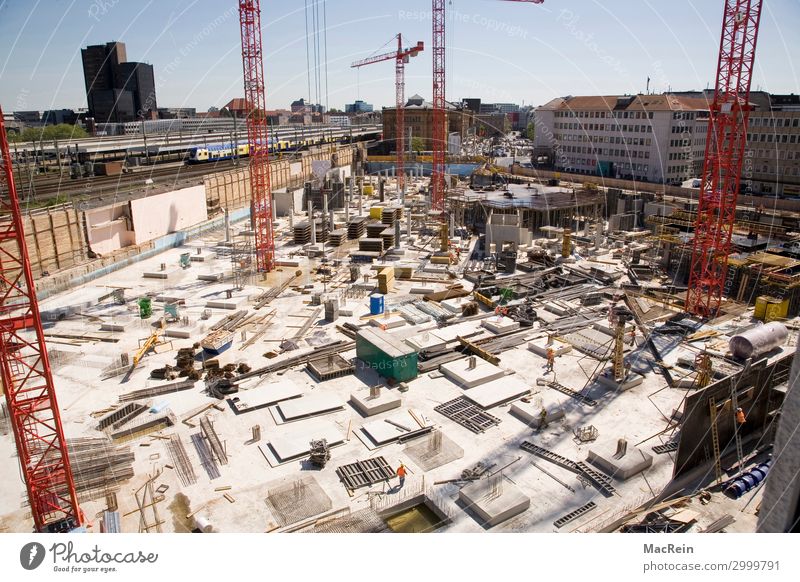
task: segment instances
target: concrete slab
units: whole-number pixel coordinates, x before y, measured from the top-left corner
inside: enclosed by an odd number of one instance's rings
[[[474,356],[474,359],[468,358],[442,364],[439,369],[444,375],[457,384],[465,388],[472,388],[488,382],[502,378],[506,374],[503,369],[480,358]],[[470,361],[474,362],[474,368],[470,368]]]
[[[653,456],[645,451],[630,444],[626,447],[624,455],[620,456],[617,453],[619,442],[609,439],[593,445],[589,450],[587,460],[610,476],[621,480],[625,480],[649,468],[653,462]]]
[[[180,339],[188,339],[192,337],[192,329],[168,329],[163,331],[163,336]]]
[[[282,401],[298,398],[303,395],[303,388],[291,381],[284,379],[278,382],[267,384],[261,384],[254,388],[246,391],[241,391],[234,397],[226,400],[235,413],[239,414],[267,407]]]
[[[530,498],[524,494],[522,490],[501,475],[472,482],[461,489],[459,493],[459,501],[469,508],[480,520],[485,527],[491,528],[527,510],[530,506]]]
[[[403,435],[421,428],[406,411],[402,411],[391,415],[385,418],[364,423],[361,428],[362,433],[371,440],[376,445],[383,445],[396,440]]]
[[[598,376],[598,382],[605,386],[615,390],[624,391],[639,385],[643,383],[644,377],[637,374],[632,374],[622,382],[615,381],[611,376],[604,375]]]
[[[519,329],[520,325],[519,323],[505,316],[498,317],[492,317],[483,321],[482,326],[496,334],[504,333]]]
[[[383,388],[377,398],[370,398],[368,389],[363,391],[351,394],[350,401],[353,406],[357,410],[364,416],[369,417],[401,406],[402,400],[399,394],[393,391]]]
[[[388,317],[381,317],[370,320],[370,325],[383,329],[391,329],[401,327],[407,324],[406,320],[402,317],[398,315],[393,315]]]
[[[310,440],[325,439],[330,447],[341,443],[345,440],[335,423],[322,421],[309,421],[303,423],[297,429],[279,436],[274,436],[267,444],[273,455],[272,460],[267,454],[267,459],[271,465],[280,464],[301,458],[310,451]]]
[[[486,333],[484,329],[477,325],[477,322],[464,322],[459,324],[451,325],[436,330],[436,335],[444,340],[448,342],[456,340],[458,336],[465,338],[475,337],[475,336]]]
[[[276,424],[281,424],[314,416],[325,414],[339,410],[343,408],[343,403],[337,395],[329,393],[321,392],[304,396],[298,399],[293,399],[287,402],[283,402],[270,409]]]
[[[167,269],[163,271],[151,271],[143,272],[142,275],[143,278],[156,279],[163,279],[165,280],[170,278],[180,271],[180,269],[174,268],[172,269]]]
[[[217,273],[198,274],[197,279],[201,281],[212,282],[216,282],[221,281],[223,277],[223,273]]]
[[[123,323],[109,323],[101,323],[100,328],[101,331],[121,332],[125,331],[127,327],[131,324],[131,322]]]
[[[407,344],[417,351],[426,350],[436,350],[444,348],[447,342],[435,333],[427,331],[404,340]]]
[[[560,356],[569,352],[573,349],[571,345],[555,341],[551,345],[547,345],[547,339],[545,338],[534,341],[528,343],[528,350],[542,357],[547,358],[547,349],[550,348],[554,350],[555,356]]]
[[[211,308],[231,310],[236,310],[247,304],[247,297],[233,297],[229,299],[208,301],[205,305],[206,308]]]
[[[517,378],[508,377],[486,383],[466,391],[464,396],[482,408],[487,409],[505,403],[523,396],[529,393],[531,389],[527,384]]]
[[[546,411],[545,421],[548,425],[565,417],[565,412],[561,398],[548,392],[535,395],[529,403],[518,401],[511,405],[509,412],[529,426],[537,429],[541,429],[542,410]]]
[[[439,302],[441,306],[452,313],[457,314],[461,313],[464,305],[472,300],[468,297],[461,297],[459,298],[453,298],[444,300]]]
[[[201,251],[203,252],[192,254],[190,260],[193,262],[207,262],[212,260],[217,257],[217,253],[212,251]]]
[[[156,302],[173,303],[181,301],[185,301],[191,296],[188,292],[179,290],[167,290],[162,293],[156,296],[155,299]]]

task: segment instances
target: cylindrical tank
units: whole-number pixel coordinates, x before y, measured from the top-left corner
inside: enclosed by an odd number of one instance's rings
[[[755,487],[765,479],[771,465],[771,460],[760,464],[748,472],[743,474],[729,482],[724,489],[731,494],[734,498],[738,498]]]
[[[384,311],[384,295],[370,295],[370,315],[381,315]]]
[[[200,515],[196,515],[194,518],[195,524],[195,528],[203,533],[212,533],[213,527],[209,520],[206,516]]]
[[[745,360],[752,357],[756,357],[765,353],[783,344],[786,340],[788,336],[788,330],[782,323],[776,322],[771,322],[764,325],[760,325],[730,339],[729,344],[729,348],[734,357]]]

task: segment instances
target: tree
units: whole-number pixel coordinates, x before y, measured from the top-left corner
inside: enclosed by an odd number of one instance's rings
[[[424,151],[425,147],[425,143],[423,139],[419,137],[413,137],[411,144],[411,150],[419,154]]]
[[[534,140],[535,132],[535,124],[533,123],[529,123],[526,128],[525,132],[525,136],[530,140],[532,141]]]
[[[48,125],[43,127],[29,128],[24,129],[20,134],[9,134],[9,141],[18,143],[23,142],[50,142],[54,140],[70,140],[88,137],[87,132],[81,127],[76,125],[62,124],[57,125]]]

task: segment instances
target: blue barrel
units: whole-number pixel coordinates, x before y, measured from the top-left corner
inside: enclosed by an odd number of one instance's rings
[[[743,483],[744,482],[747,488],[746,490],[748,491],[754,487],[759,482],[750,472],[741,476],[740,479]]]
[[[745,483],[737,478],[728,488],[728,491],[737,499],[746,493],[747,487]]]
[[[370,295],[370,315],[379,315],[384,313],[384,295]]]

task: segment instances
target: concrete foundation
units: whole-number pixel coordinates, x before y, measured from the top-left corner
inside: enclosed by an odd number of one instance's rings
[[[530,498],[525,495],[521,489],[502,476],[498,475],[473,482],[462,488],[459,493],[459,500],[477,516],[485,527],[491,528],[527,510],[530,506]]]
[[[589,449],[587,460],[591,463],[610,476],[621,480],[625,480],[649,468],[653,462],[653,456],[643,450],[628,444],[623,456],[617,455],[618,441],[608,440],[596,444]]]
[[[546,410],[545,423],[549,425],[562,419],[566,416],[561,400],[554,395],[547,393],[543,393],[532,398],[532,402],[516,402],[511,405],[510,412],[529,426],[536,429],[541,429],[542,410]]]
[[[503,369],[480,358],[473,356],[474,357],[454,361],[441,365],[439,369],[444,375],[457,384],[465,388],[472,388],[488,382],[502,378],[506,374]],[[474,368],[469,367],[471,360],[474,364]]]
[[[505,316],[500,317],[494,317],[487,319],[482,322],[482,326],[492,332],[497,334],[504,333],[518,329],[521,325],[517,322]]]
[[[401,406],[402,400],[399,395],[389,390],[384,388],[376,398],[370,398],[369,391],[365,391],[351,394],[350,401],[354,408],[366,417],[372,416]]]

